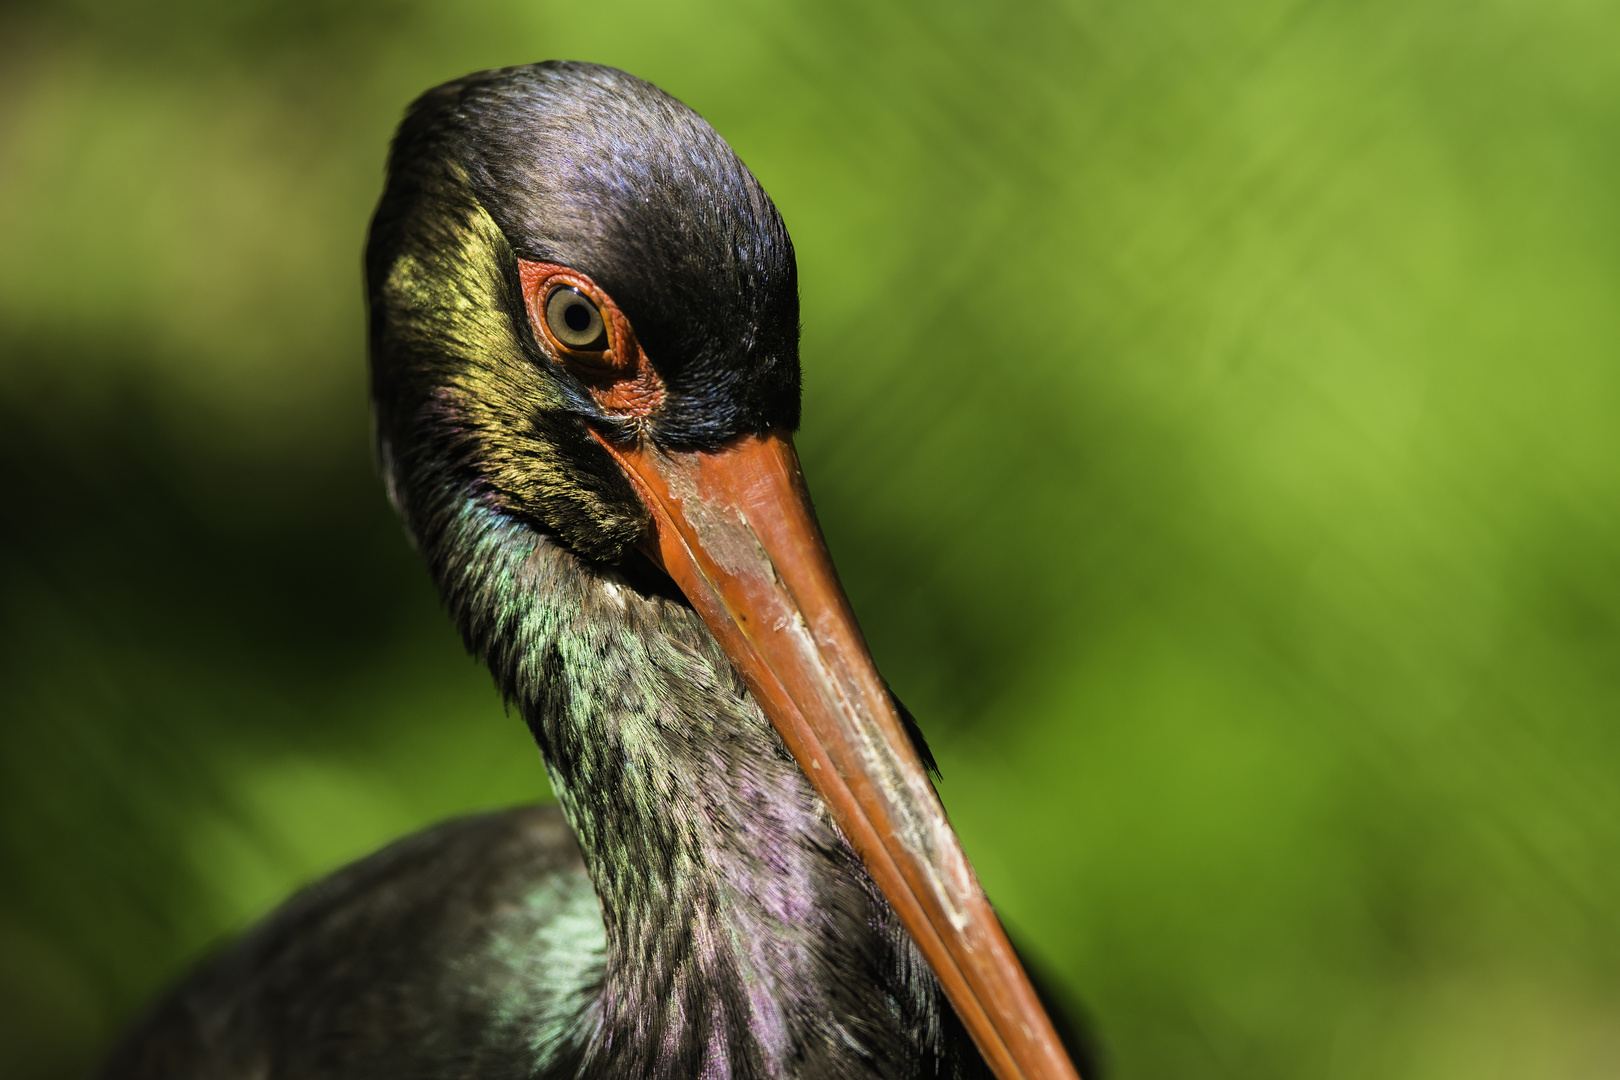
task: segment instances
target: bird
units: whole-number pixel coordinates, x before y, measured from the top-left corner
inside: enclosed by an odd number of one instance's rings
[[[426,91],[407,110],[394,138],[364,253],[374,445],[384,488],[461,634],[537,742],[557,802],[455,819],[397,842],[308,887],[198,968],[147,1012],[107,1059],[104,1080],[637,1077],[1078,1080],[1074,1065],[982,891],[937,796],[921,731],[878,673],[823,542],[792,438],[800,420],[799,299],[794,248],[780,213],[753,173],[699,114],[649,82],[601,64],[554,61],[475,73]]]

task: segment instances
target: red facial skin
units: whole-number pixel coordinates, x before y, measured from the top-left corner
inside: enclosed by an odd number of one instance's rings
[[[543,348],[584,383],[606,411],[626,417],[645,417],[662,403],[665,388],[637,341],[628,320],[609,296],[587,277],[563,266],[519,259],[521,285],[533,329]],[[544,307],[554,288],[572,285],[596,304],[606,327],[609,348],[600,352],[582,352],[568,347],[556,338],[546,321]]]

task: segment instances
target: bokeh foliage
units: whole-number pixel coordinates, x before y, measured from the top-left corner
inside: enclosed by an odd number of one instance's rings
[[[947,802],[993,896],[1036,957],[1087,1005],[1119,1077],[1594,1077],[1620,1074],[1620,63],[1620,9],[1611,4],[1340,0],[640,4],[90,1],[0,8],[0,441],[5,489],[0,752],[0,1074],[21,1078],[77,1076],[147,995],[298,884],[401,833],[453,812],[544,796],[533,746],[459,647],[369,473],[357,256],[392,122],[411,95],[467,70],[563,55],[612,63],[656,81],[705,113],[761,176],[792,228],[801,260],[807,380],[802,452],[833,549],[884,670],[934,739]]]

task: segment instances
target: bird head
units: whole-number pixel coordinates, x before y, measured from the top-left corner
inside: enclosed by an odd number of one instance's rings
[[[786,228],[763,187],[713,129],[690,109],[644,80],[594,64],[551,63],[474,75],[432,90],[413,105],[394,142],[387,187],[374,219],[367,253],[376,430],[391,493],[414,533],[424,532],[408,484],[424,455],[450,464],[499,508],[555,534],[585,556],[614,562],[645,530],[647,513],[598,439],[640,438],[670,449],[717,448],[739,435],[797,428],[799,413],[798,300],[794,253]]]
[[[924,955],[986,1058],[1002,1080],[1076,1080],[1072,1069],[976,880],[871,658],[823,543],[791,439],[799,414],[798,305],[794,251],[781,217],[759,183],[710,125],[674,98],[634,76],[591,64],[549,63],[473,75],[428,92],[412,106],[397,135],[366,255],[375,422],[384,480],[412,535],[433,562],[454,506],[447,485],[603,564],[645,556],[677,586],[721,645]]]

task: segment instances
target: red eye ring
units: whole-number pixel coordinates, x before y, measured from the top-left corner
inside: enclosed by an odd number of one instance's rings
[[[638,344],[625,315],[605,292],[581,272],[556,264],[533,262],[519,258],[520,282],[532,330],[542,351],[582,382],[606,412],[627,417],[646,417],[663,402],[663,382]]]
[[[631,339],[627,321],[604,291],[583,274],[563,266],[519,259],[521,284],[532,328],[543,350],[559,361],[583,374],[617,371],[623,368],[627,359],[624,343]],[[588,332],[583,338],[566,320],[570,314],[585,316]]]

